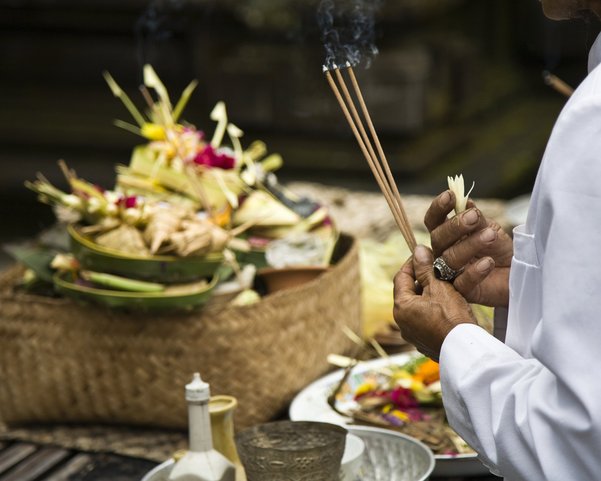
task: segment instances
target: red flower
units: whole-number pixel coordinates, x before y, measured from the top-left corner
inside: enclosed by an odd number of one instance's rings
[[[126,196],[119,198],[119,199],[116,203],[126,209],[133,208],[137,207],[137,200],[136,196]]]
[[[235,160],[232,156],[222,153],[216,151],[211,145],[207,145],[202,151],[198,153],[194,159],[194,163],[210,167],[215,167],[227,170],[233,168],[235,164]]]
[[[413,394],[411,390],[401,387],[397,387],[391,391],[389,395],[392,402],[401,410],[405,410],[413,408],[417,408],[419,405]]]

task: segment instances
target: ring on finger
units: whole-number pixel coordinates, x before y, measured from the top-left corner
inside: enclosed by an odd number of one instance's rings
[[[462,269],[456,270],[450,267],[441,255],[434,260],[433,264],[433,268],[436,279],[437,278],[444,281],[452,281],[464,270]]]

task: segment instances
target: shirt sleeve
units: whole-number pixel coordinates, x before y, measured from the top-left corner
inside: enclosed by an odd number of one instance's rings
[[[539,178],[541,182],[535,224],[537,251],[542,254],[539,298],[532,301],[541,303],[541,316],[529,342],[531,353],[524,357],[475,325],[460,325],[454,328],[443,343],[440,359],[443,399],[450,424],[478,453],[483,462],[496,474],[501,474],[512,481],[541,480],[601,480],[601,377],[599,365],[601,344],[601,103],[585,92],[562,115],[551,139]]]

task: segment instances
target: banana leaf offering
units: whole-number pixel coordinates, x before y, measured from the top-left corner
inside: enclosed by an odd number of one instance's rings
[[[79,277],[75,276],[71,277],[66,273],[57,273],[54,277],[55,288],[60,293],[85,301],[93,301],[111,308],[134,308],[140,310],[188,309],[207,303],[218,280],[216,276],[209,282],[203,280],[195,283],[165,286],[159,284],[140,281],[135,281],[107,274],[84,271]]]
[[[283,268],[289,263],[327,266],[337,238],[337,232],[326,209],[309,199],[298,197],[281,185],[273,172],[284,164],[280,155],[268,153],[266,145],[258,140],[243,148],[243,131],[229,120],[224,102],[218,102],[209,116],[214,125],[211,136],[180,118],[197,84],[195,80],[185,88],[177,102],[173,103],[166,88],[152,67],[146,64],[143,71],[144,85],[140,88],[146,108],[141,111],[108,72],[104,76],[113,95],[122,101],[134,122],[116,120],[115,125],[141,137],[142,142],[133,148],[128,165],[116,165],[114,186],[106,188],[82,178],[62,160],[58,162],[70,189],[62,190],[53,185],[41,174],[26,186],[38,194],[39,200],[52,206],[69,239],[69,251],[61,254],[50,263],[55,273],[51,279],[56,291],[61,294],[102,303],[111,307],[146,308],[192,307],[203,304],[226,283],[232,293],[232,281],[238,281],[241,293],[252,289],[255,269],[267,266]],[[258,299],[245,294],[244,299]]]

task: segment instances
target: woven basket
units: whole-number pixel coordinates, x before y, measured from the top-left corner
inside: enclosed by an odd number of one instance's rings
[[[240,428],[267,421],[281,414],[298,391],[328,370],[327,354],[347,352],[352,346],[341,328],[345,325],[357,332],[360,327],[360,289],[357,245],[352,238],[344,235],[339,243],[338,262],[319,278],[295,288],[268,295],[255,305],[240,307],[210,307],[188,313],[168,314],[126,313],[78,303],[65,298],[55,299],[26,294],[13,289],[21,270],[14,268],[0,276],[0,421],[10,424],[38,422],[95,422],[178,428],[187,427],[187,414],[182,389],[196,370],[210,382],[213,394],[234,395],[240,401],[235,424]]]

